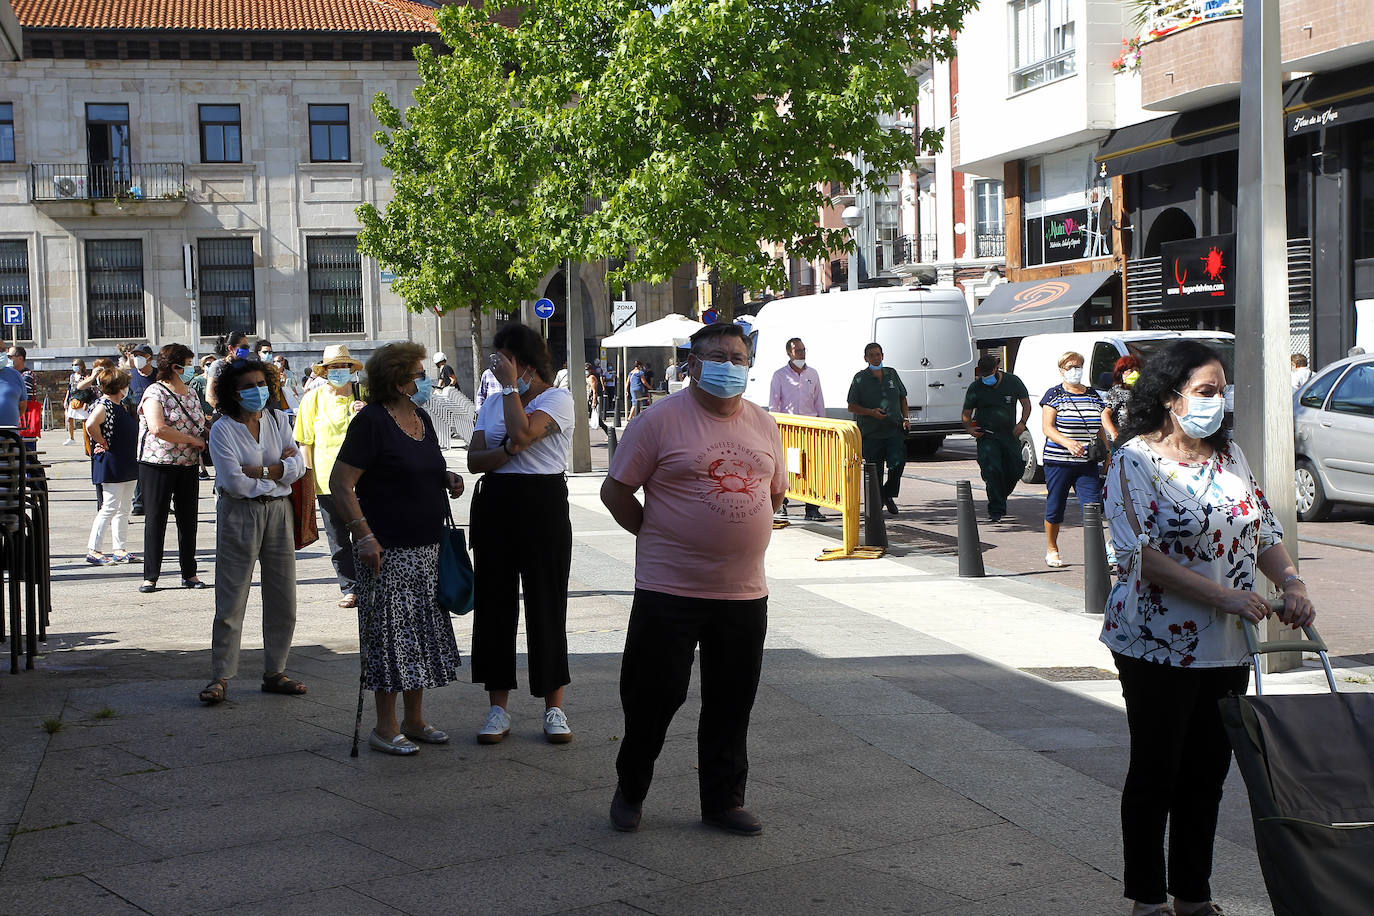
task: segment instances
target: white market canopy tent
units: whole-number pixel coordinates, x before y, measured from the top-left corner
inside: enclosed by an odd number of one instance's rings
[[[671,314],[665,317],[652,322],[622,331],[602,339],[601,346],[607,349],[642,348],[649,347],[674,347],[687,342],[691,335],[706,325],[679,314]]]

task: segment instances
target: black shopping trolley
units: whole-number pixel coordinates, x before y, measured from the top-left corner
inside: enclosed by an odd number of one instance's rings
[[[1220,701],[1222,717],[1249,794],[1259,859],[1275,916],[1367,916],[1374,911],[1374,693],[1338,693],[1325,644],[1314,628],[1304,627],[1305,640],[1258,642],[1254,625],[1244,627],[1254,666],[1256,696],[1227,697]],[[1331,693],[1281,696],[1263,694],[1260,666],[1260,655],[1296,651],[1318,652]]]

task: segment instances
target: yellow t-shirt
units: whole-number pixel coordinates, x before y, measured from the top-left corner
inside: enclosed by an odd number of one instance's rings
[[[324,385],[307,392],[302,398],[297,409],[294,436],[299,443],[313,446],[313,467],[315,472],[317,493],[330,494],[329,478],[353,415],[351,408],[353,400],[351,388],[344,389],[343,396],[338,396],[332,386]]]

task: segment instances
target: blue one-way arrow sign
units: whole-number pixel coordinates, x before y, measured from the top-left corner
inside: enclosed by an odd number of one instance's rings
[[[555,309],[554,303],[548,298],[541,298],[535,304],[534,310],[537,317],[544,320],[550,319],[553,316]]]

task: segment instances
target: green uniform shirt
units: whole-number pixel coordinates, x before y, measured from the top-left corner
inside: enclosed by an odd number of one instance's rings
[[[979,427],[988,432],[999,435],[1011,435],[1017,421],[1019,400],[1029,397],[1027,390],[1021,380],[1013,374],[1003,372],[996,385],[991,386],[978,379],[967,389],[963,410],[972,410],[975,421]]]
[[[880,378],[875,377],[871,369],[865,368],[854,376],[848,393],[847,402],[870,408],[880,408],[887,414],[884,419],[863,415],[854,416],[863,439],[892,437],[903,434],[901,402],[907,396],[907,392],[896,370],[885,367]]]

